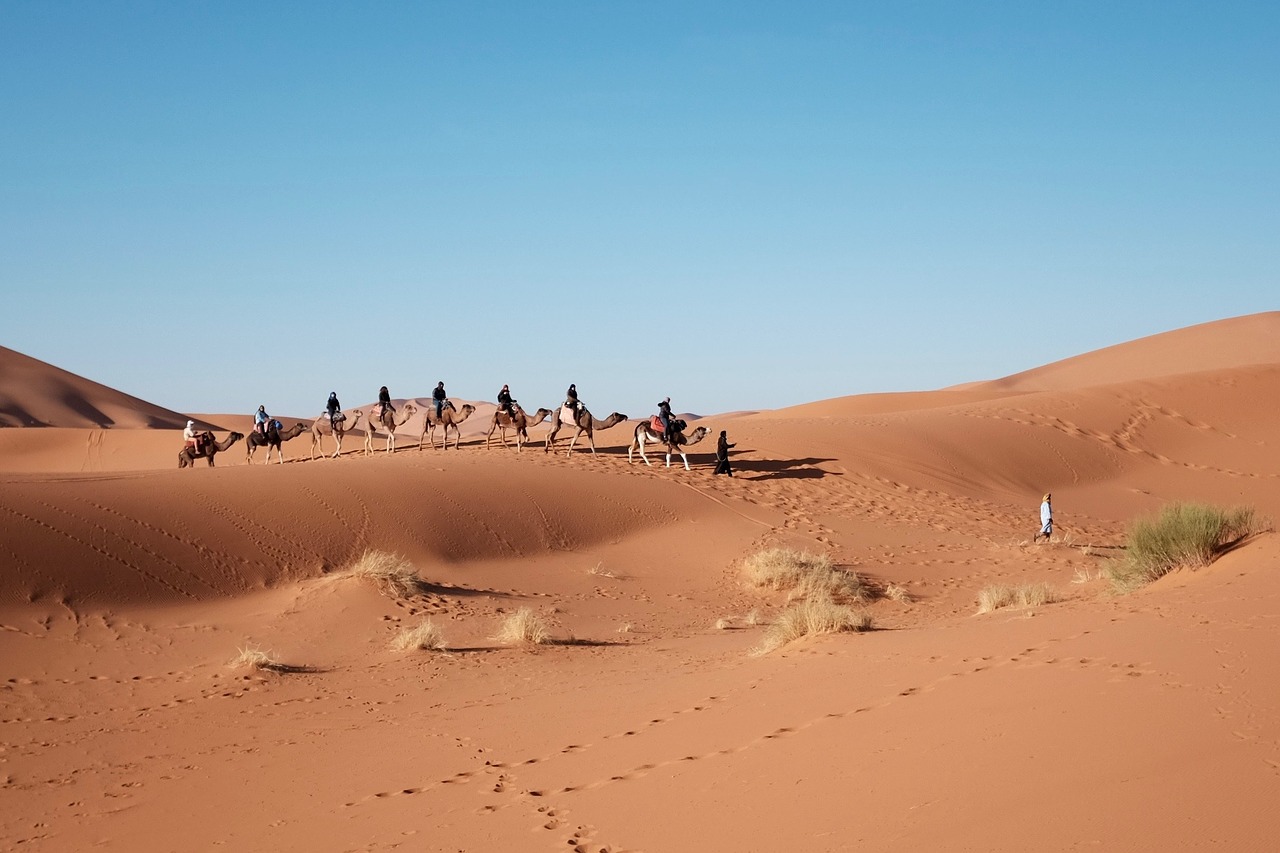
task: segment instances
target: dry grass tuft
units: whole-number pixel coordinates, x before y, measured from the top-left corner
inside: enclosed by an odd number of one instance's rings
[[[730,616],[730,618],[721,618],[717,620],[714,626],[716,630],[726,630],[734,627],[733,620]]]
[[[618,626],[617,633],[631,633],[634,629],[632,623],[628,622]]]
[[[1266,528],[1264,523],[1256,519],[1252,507],[1240,507],[1228,510],[1209,505],[1174,503],[1165,507],[1158,516],[1139,519],[1131,526],[1124,557],[1108,562],[1106,572],[1116,592],[1127,592],[1145,585],[1178,568],[1199,568],[1207,565],[1221,553],[1242,539]]]
[[[758,609],[753,609],[743,618],[747,625],[752,626],[757,626],[764,623],[762,615]]]
[[[884,589],[884,596],[894,601],[902,603],[911,603],[912,601],[909,593],[906,588],[895,583],[891,583]]]
[[[613,579],[618,579],[621,577],[611,570],[604,568],[602,563],[598,562],[596,565],[588,569],[588,573],[592,575]]]
[[[845,632],[869,630],[872,626],[872,619],[869,613],[836,602],[828,598],[816,598],[797,603],[784,611],[765,633],[760,645],[751,651],[752,656],[762,656],[803,637]]]
[[[255,646],[248,646],[238,650],[238,655],[228,663],[228,667],[238,669],[247,667],[257,670],[282,671],[286,668],[281,662],[273,658],[271,654]]]
[[[493,639],[505,645],[536,645],[548,643],[551,637],[551,625],[544,617],[527,607],[523,607],[506,616],[500,625],[497,633]]]
[[[997,584],[983,589],[978,596],[979,613],[986,613],[1005,608],[1015,608],[1022,609],[1041,606],[1061,599],[1047,583],[1012,585]]]
[[[417,626],[404,629],[392,639],[391,644],[392,648],[399,651],[418,650],[443,651],[448,649],[441,630],[431,619],[426,619]]]
[[[411,598],[423,592],[423,583],[412,564],[401,555],[375,550],[367,550],[350,566],[339,575],[346,577],[352,577],[374,583],[383,594],[396,598]]]
[[[787,548],[773,548],[753,554],[744,561],[743,572],[751,586],[787,592],[790,599],[814,599],[827,598],[837,600],[862,601],[869,597],[869,590],[856,574],[834,567],[829,557]]]

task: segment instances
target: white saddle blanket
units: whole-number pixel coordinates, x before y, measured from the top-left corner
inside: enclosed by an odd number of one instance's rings
[[[576,425],[576,410],[569,406],[562,406],[560,413],[560,421],[562,425]]]

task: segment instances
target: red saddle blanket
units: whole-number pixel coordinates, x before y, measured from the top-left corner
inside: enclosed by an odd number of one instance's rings
[[[651,430],[657,434],[662,435],[664,430],[662,423],[659,417],[655,416],[651,416],[650,425]]]

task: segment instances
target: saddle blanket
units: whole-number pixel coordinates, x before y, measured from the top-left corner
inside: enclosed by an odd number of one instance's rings
[[[571,406],[562,406],[560,413],[560,422],[563,424],[576,424],[576,411]]]

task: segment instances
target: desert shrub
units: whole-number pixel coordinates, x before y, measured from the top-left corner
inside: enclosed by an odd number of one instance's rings
[[[1058,596],[1047,583],[1012,586],[1000,584],[982,589],[978,595],[979,613],[985,613],[1000,609],[1013,607],[1022,609],[1044,605],[1058,600]]]
[[[1130,528],[1125,555],[1108,563],[1105,571],[1117,591],[1127,591],[1143,586],[1178,568],[1197,568],[1207,565],[1229,545],[1254,531],[1255,517],[1251,506],[1228,509],[1202,504],[1175,503],[1164,507],[1158,515],[1137,520]]]
[[[403,556],[376,550],[367,550],[341,574],[344,576],[362,579],[373,583],[385,594],[395,598],[410,598],[422,591],[422,582],[412,564]]]
[[[282,669],[283,665],[268,653],[255,646],[249,646],[238,650],[238,655],[228,663],[228,667],[238,669],[247,667],[252,669],[277,671]]]
[[[773,548],[753,554],[744,561],[743,572],[748,582],[755,587],[784,591],[793,599],[806,599],[829,598],[837,600],[864,600],[868,594],[866,586],[857,575],[834,567],[829,557],[785,548]]]
[[[442,651],[448,648],[440,628],[429,618],[414,627],[404,629],[394,637],[391,644],[393,648],[400,651],[417,650],[430,650]]]
[[[802,601],[783,611],[765,633],[760,644],[751,653],[756,656],[767,654],[787,644],[804,637],[843,632],[869,630],[872,625],[871,616],[865,612],[826,598],[819,597]]]
[[[550,640],[550,625],[546,618],[527,607],[523,607],[506,616],[493,639],[505,645],[544,644]]]

